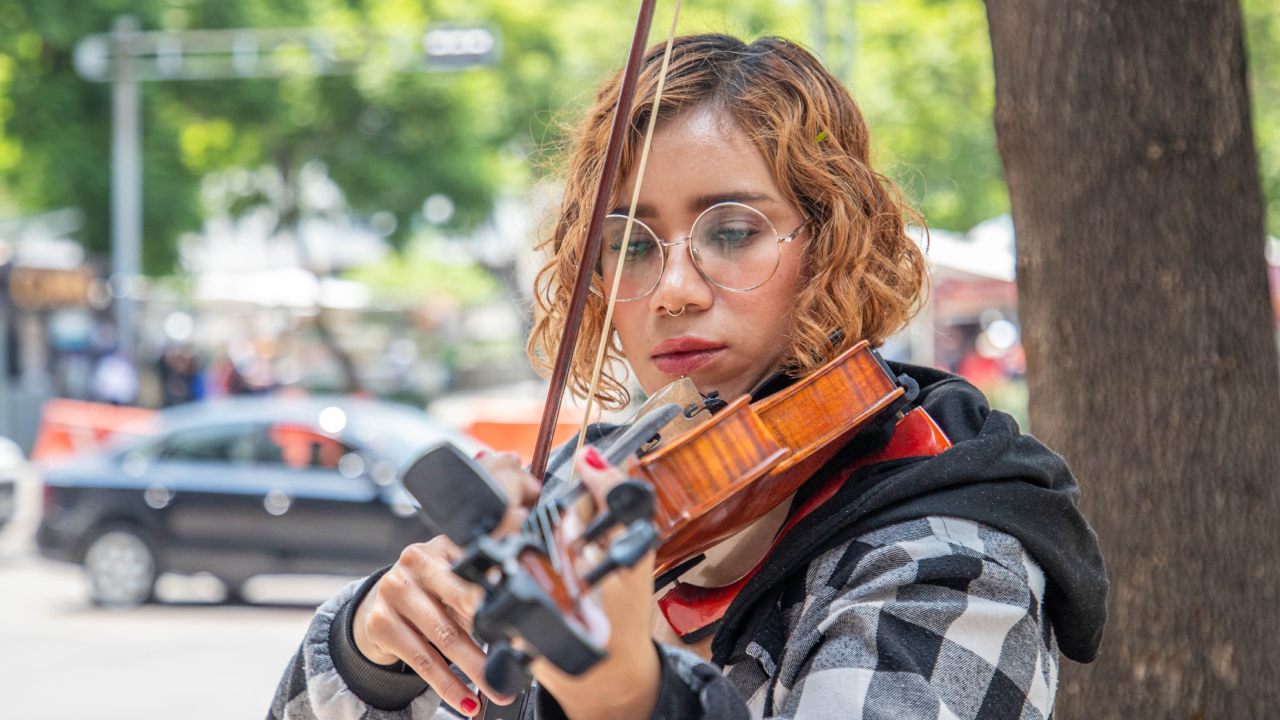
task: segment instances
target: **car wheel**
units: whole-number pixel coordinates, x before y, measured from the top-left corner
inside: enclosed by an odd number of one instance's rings
[[[219,578],[224,586],[224,596],[222,601],[224,604],[233,605],[245,604],[246,602],[243,592],[246,580],[240,579]]]
[[[103,528],[90,542],[85,551],[83,563],[89,578],[91,598],[95,604],[111,607],[129,607],[141,604],[151,599],[158,574],[157,558],[153,547],[138,529],[123,524]]]

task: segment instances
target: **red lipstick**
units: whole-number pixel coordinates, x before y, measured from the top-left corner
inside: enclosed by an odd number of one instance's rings
[[[660,372],[674,376],[688,375],[710,362],[721,352],[726,349],[725,344],[689,336],[682,336],[665,340],[651,350],[651,360]]]

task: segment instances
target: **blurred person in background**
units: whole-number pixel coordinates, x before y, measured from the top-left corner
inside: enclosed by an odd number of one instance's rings
[[[95,362],[90,385],[93,399],[117,405],[131,405],[136,401],[139,389],[139,376],[130,359],[117,348],[112,348]]]
[[[172,344],[162,353],[157,364],[157,372],[161,386],[162,402],[165,407],[200,400],[204,395],[204,376],[199,365],[199,360],[192,348],[185,344]]]
[[[220,348],[213,356],[206,367],[202,384],[206,395],[210,397],[219,397],[240,394],[245,392],[246,384],[243,376],[228,352],[225,348]]]
[[[577,678],[541,661],[531,667],[536,682],[524,718],[1043,718],[1051,715],[1060,651],[1078,661],[1092,661],[1101,640],[1107,584],[1095,537],[1075,506],[1078,488],[1062,459],[1030,437],[963,379],[934,369],[890,363],[955,446],[941,454],[873,465],[852,475],[857,440],[808,482],[839,483],[833,498],[799,521],[776,549],[771,539],[795,509],[791,500],[706,553],[710,559],[682,574],[682,582],[719,588],[767,564],[709,634],[682,638],[655,608],[652,552],[634,568],[609,575],[598,588],[611,630],[604,660]],[[926,281],[924,256],[904,230],[911,211],[869,162],[869,130],[848,91],[809,53],[790,41],[766,37],[749,44],[720,34],[676,38],[645,180],[638,178],[637,161],[663,58],[662,45],[649,50],[643,63],[600,264],[568,383],[581,394],[587,388],[625,228],[631,227],[609,349],[649,395],[681,376],[726,398],[767,393],[815,371],[863,339],[877,346],[904,326],[918,305]],[[422,718],[477,714],[481,694],[506,703],[483,678],[485,652],[472,641],[470,623],[483,592],[449,570],[461,550],[443,536],[407,548],[395,565],[345,589],[322,605],[277,690],[272,718]],[[574,138],[562,204],[535,291],[538,304],[529,353],[537,366],[556,354],[620,82],[617,75],[604,84]],[[513,528],[539,486],[508,454],[480,458],[514,502],[504,527]],[[558,452],[598,498],[624,476],[589,445],[582,453]],[[625,376],[608,375],[596,393],[605,408],[621,408],[629,400]],[[627,208],[639,183],[639,203]]]

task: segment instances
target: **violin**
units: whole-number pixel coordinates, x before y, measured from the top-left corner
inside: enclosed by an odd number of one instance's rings
[[[656,574],[662,575],[761,518],[793,493],[873,418],[905,394],[864,340],[789,388],[754,403],[745,395],[728,405],[703,424],[642,458],[632,474],[647,481],[654,489],[657,500],[654,521],[660,541],[657,551]]]
[[[610,490],[605,508],[598,509],[578,484],[565,484],[543,495],[520,532],[501,538],[489,537],[508,507],[501,491],[476,463],[448,443],[428,451],[405,472],[401,482],[419,501],[428,520],[465,550],[454,571],[484,588],[486,598],[472,623],[477,638],[491,644],[485,679],[498,690],[514,694],[528,685],[531,653],[539,654],[569,674],[581,674],[602,659],[609,625],[591,598],[591,588],[615,569],[632,565],[652,548],[657,547],[656,576],[677,574],[704,551],[752,523],[783,502],[861,430],[901,399],[905,392],[864,340],[785,390],[753,403],[745,394],[681,435],[665,439],[630,468],[631,479]],[[678,404],[663,404],[628,426],[602,448],[606,461],[618,466],[661,435],[670,422],[688,410]],[[670,598],[663,610],[670,620],[678,595]],[[930,435],[939,446],[946,441],[935,425]],[[934,454],[927,448],[912,446],[909,454]],[[675,627],[685,637],[703,628]],[[699,622],[719,619],[695,612]]]

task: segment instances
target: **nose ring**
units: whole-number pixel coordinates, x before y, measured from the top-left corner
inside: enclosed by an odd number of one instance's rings
[[[672,317],[677,317],[682,316],[685,312],[687,306],[683,304],[680,308],[679,312],[671,312],[670,308],[665,308],[667,314]]]

